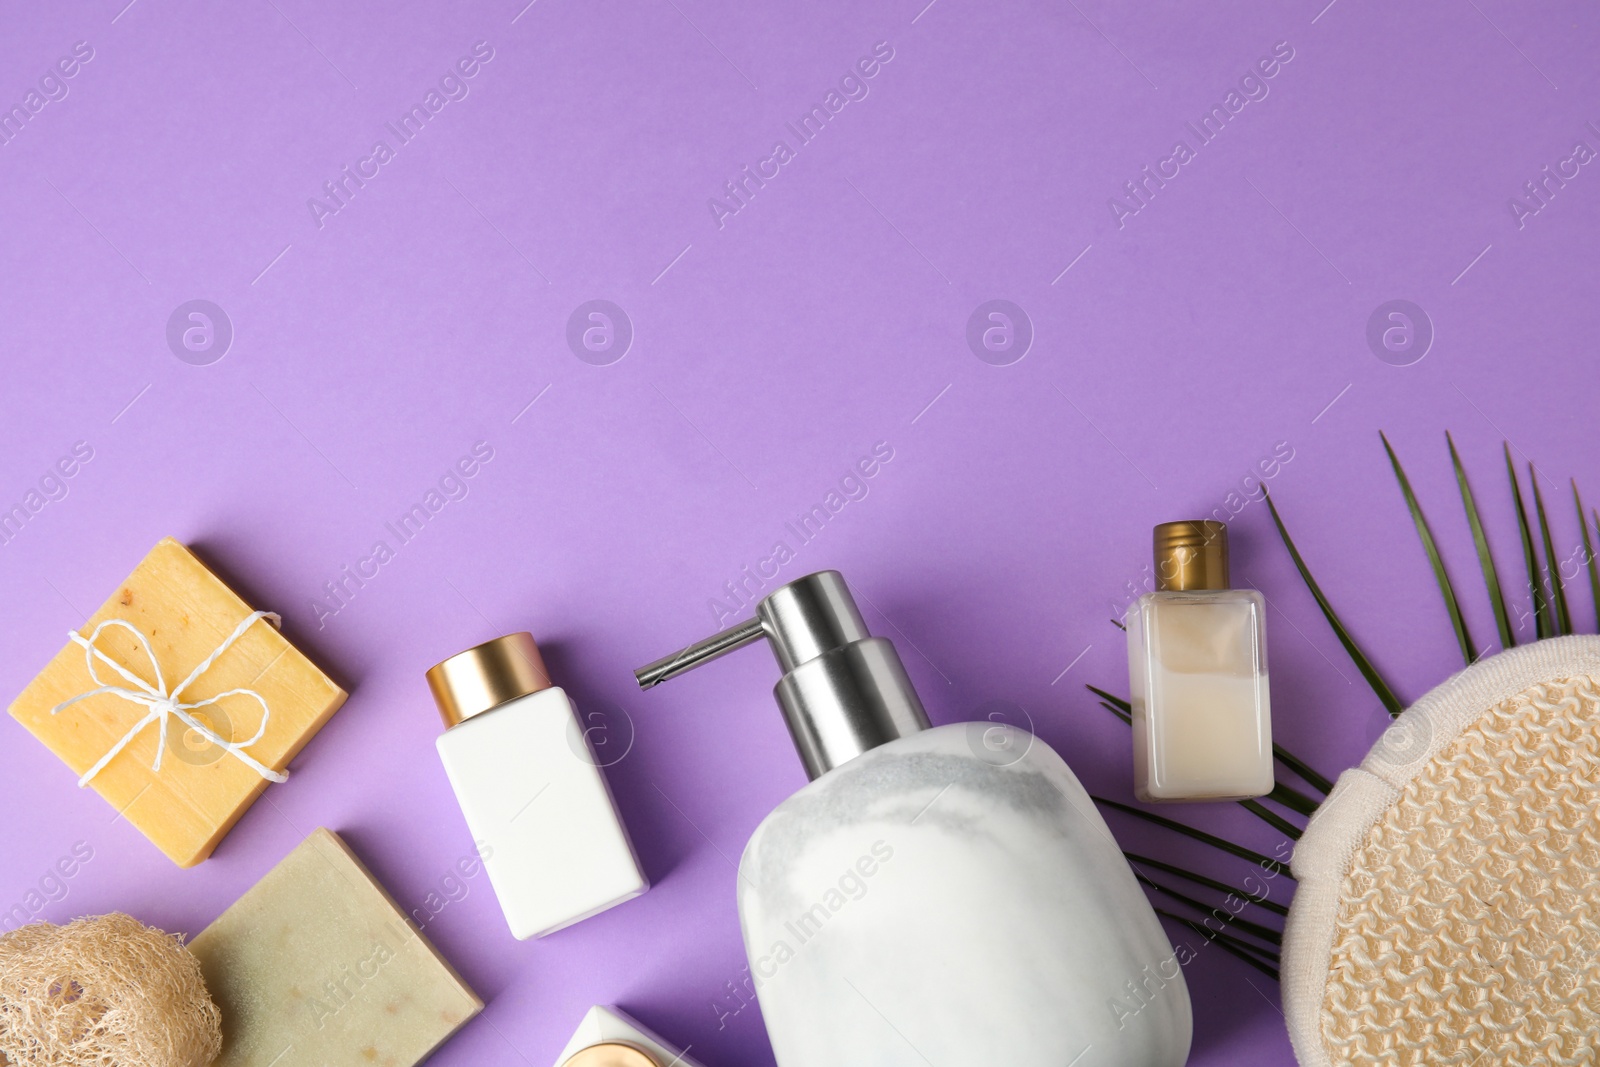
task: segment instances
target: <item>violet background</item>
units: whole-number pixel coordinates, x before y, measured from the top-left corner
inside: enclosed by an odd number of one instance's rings
[[[349,702],[202,867],[179,871],[10,718],[0,719],[0,908],[19,902],[78,840],[95,852],[44,919],[121,909],[168,930],[198,932],[318,824],[341,831],[403,905],[420,908],[471,843],[431,745],[440,728],[421,675],[436,660],[503,631],[531,629],[569,693],[633,746],[608,774],[655,888],[644,897],[543,941],[514,942],[481,875],[425,929],[489,1004],[433,1061],[441,1066],[551,1062],[590,1003],[617,1003],[712,1067],[773,1062],[756,1008],[717,1019],[743,969],[731,866],[751,830],[804,779],[771,699],[772,659],[753,650],[641,695],[630,669],[716,628],[711,600],[782,538],[798,551],[778,581],[830,566],[848,575],[877,631],[895,640],[936,722],[1023,714],[1096,793],[1129,796],[1128,730],[1094,704],[1083,683],[1126,691],[1122,636],[1108,622],[1147,563],[1150,524],[1210,512],[1280,443],[1294,453],[1269,484],[1313,569],[1380,668],[1409,700],[1461,665],[1441,603],[1376,436],[1389,431],[1434,521],[1481,646],[1494,636],[1443,443],[1450,428],[1469,462],[1516,605],[1520,562],[1499,449],[1539,462],[1562,556],[1580,543],[1565,478],[1594,481],[1596,187],[1589,165],[1519,230],[1507,201],[1600,125],[1593,4],[1256,2],[1215,6],[1067,0],[988,6],[961,0],[751,5],[695,0],[314,4],[304,0],[114,0],[2,10],[0,104],[10,107],[80,39],[95,56],[0,154],[0,349],[5,355],[0,502],[11,507],[80,439],[95,456],[0,552],[0,688],[14,695],[162,535],[190,541],[255,604],[284,613],[288,634],[353,692]],[[1236,578],[1269,596],[1276,736],[1330,776],[1359,759],[1386,720],[1294,573],[1258,502],[1233,522]],[[1197,1065],[1293,1062],[1271,982],[1213,947],[1189,965]],[[881,40],[895,57],[795,160],[719,230],[706,203]],[[482,39],[495,58],[321,229],[305,204]],[[1295,50],[1270,87],[1120,230],[1108,204],[1282,40]],[[495,459],[337,614],[319,621],[312,602],[479,440]],[[1395,297],[1420,303],[1438,331],[1426,358],[1403,368],[1379,361],[1364,340],[1368,315]],[[1037,332],[1026,358],[1003,368],[979,361],[964,341],[968,315],[992,297],[1017,302]],[[621,362],[593,367],[567,348],[567,316],[595,297],[624,307],[637,335]],[[237,334],[220,362],[192,367],[167,348],[167,316],[193,297],[220,304]],[[894,457],[809,545],[784,530],[882,440]],[[1248,871],[1111,815],[1121,841],[1237,880]],[[1271,852],[1280,841],[1237,807],[1168,811]],[[1594,627],[1588,593],[1571,586],[1580,627]]]

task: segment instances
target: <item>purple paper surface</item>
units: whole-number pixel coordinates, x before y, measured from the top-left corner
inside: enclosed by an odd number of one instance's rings
[[[1497,642],[1442,438],[1452,429],[1477,487],[1521,639],[1534,633],[1500,447],[1537,464],[1560,558],[1582,560],[1569,475],[1597,501],[1595,240],[1600,234],[1600,11],[1571,0],[1533,10],[1507,3],[1142,5],[1089,0],[985,6],[964,0],[766,5],[475,0],[445,5],[115,1],[8,8],[0,41],[0,349],[5,355],[0,508],[22,507],[0,544],[0,687],[10,700],[162,535],[192,543],[353,696],[203,866],[180,871],[11,719],[0,720],[0,906],[54,921],[112,910],[195,934],[318,825],[340,831],[489,1006],[432,1060],[441,1066],[551,1062],[591,1003],[616,1003],[711,1067],[772,1063],[757,1007],[744,1007],[734,865],[750,831],[805,780],[772,700],[773,660],[754,649],[641,695],[630,670],[748,613],[748,594],[828,566],[847,574],[875,631],[895,641],[936,723],[998,715],[1033,725],[1097,794],[1129,799],[1130,738],[1082,687],[1127,690],[1122,635],[1109,624],[1146,576],[1152,523],[1232,511],[1235,580],[1268,596],[1276,738],[1331,777],[1360,758],[1387,720],[1296,575],[1257,496],[1263,473],[1309,564],[1364,647],[1407,701],[1459,668],[1462,657],[1376,433],[1389,432],[1433,521],[1480,649]],[[445,655],[516,628],[533,631],[561,685],[603,725],[610,780],[654,887],[646,896],[540,942],[512,940],[485,877],[449,880],[471,841],[432,747],[440,727],[421,674]],[[1212,946],[1189,964],[1197,1065],[1292,1063],[1274,983]],[[1122,843],[1238,881],[1250,870],[1111,814]],[[1271,853],[1283,839],[1235,806],[1165,811]],[[1568,584],[1578,627],[1595,628],[1582,577]],[[493,453],[470,480],[447,477],[475,447]],[[82,842],[94,855],[67,880],[51,873]],[[433,503],[418,533],[396,536],[400,517]]]

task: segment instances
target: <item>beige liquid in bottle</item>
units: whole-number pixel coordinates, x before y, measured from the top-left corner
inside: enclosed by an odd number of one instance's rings
[[[1158,591],[1142,597],[1128,617],[1129,660],[1134,733],[1135,793],[1143,801],[1224,800],[1259,796],[1270,792],[1274,785],[1268,678],[1263,624],[1264,604],[1259,592],[1227,589],[1226,527],[1207,521],[1162,524],[1155,532]]]

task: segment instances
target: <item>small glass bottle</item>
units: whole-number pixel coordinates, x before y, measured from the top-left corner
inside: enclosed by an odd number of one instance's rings
[[[1213,519],[1162,523],[1153,529],[1153,544],[1157,591],[1142,596],[1126,618],[1133,723],[1135,794],[1142,802],[1234,800],[1265,795],[1273,789],[1274,778],[1263,598],[1256,590],[1229,588],[1227,527]]]

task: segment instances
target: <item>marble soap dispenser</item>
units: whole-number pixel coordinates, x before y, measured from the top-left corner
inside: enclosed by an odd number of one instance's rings
[[[774,692],[811,782],[775,809],[756,829],[739,864],[738,906],[754,984],[779,1067],[975,1065],[1092,1063],[1099,1067],[1182,1067],[1190,1046],[1193,1016],[1179,960],[1091,799],[1061,757],[1028,732],[987,722],[932,727],[892,643],[869,632],[840,573],[825,570],[780,587],[759,603],[756,617],[636,672],[644,689],[743,645],[767,638],[783,673]]]

